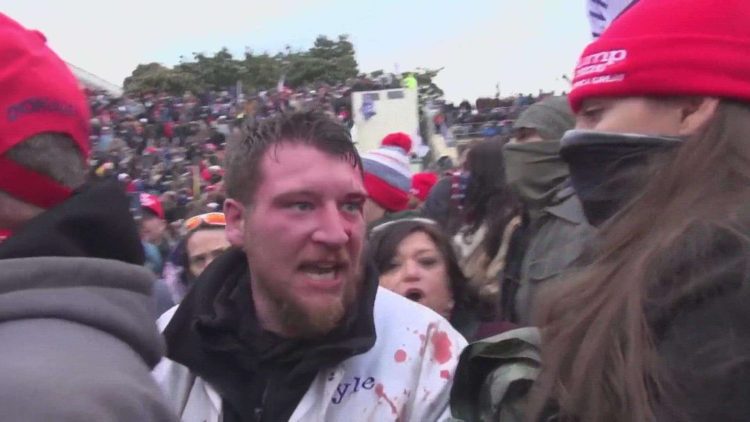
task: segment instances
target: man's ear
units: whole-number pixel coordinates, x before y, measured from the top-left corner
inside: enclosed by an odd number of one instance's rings
[[[226,227],[225,231],[227,239],[232,246],[243,248],[244,246],[245,221],[249,213],[249,208],[234,199],[226,199],[224,203],[224,211],[226,223]]]
[[[684,100],[682,107],[682,118],[679,130],[679,136],[689,136],[697,133],[712,120],[721,101],[717,98],[711,97],[691,97]]]

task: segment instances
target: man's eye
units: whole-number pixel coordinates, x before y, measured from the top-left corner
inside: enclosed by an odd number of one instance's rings
[[[359,202],[351,202],[344,204],[342,208],[345,212],[354,213],[360,213],[363,209],[363,203]]]
[[[290,209],[291,208],[298,211],[309,211],[313,209],[314,207],[312,203],[308,202],[295,202],[291,204],[290,205]]]

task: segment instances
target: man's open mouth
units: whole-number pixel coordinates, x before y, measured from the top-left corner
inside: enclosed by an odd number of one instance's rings
[[[316,263],[307,263],[300,266],[300,270],[313,280],[326,281],[335,280],[344,266],[343,264],[334,262],[320,262]]]

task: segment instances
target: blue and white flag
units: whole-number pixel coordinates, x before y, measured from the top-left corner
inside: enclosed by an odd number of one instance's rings
[[[592,36],[597,39],[601,34],[609,25],[613,21],[624,11],[638,0],[588,0],[588,15],[591,27]]]

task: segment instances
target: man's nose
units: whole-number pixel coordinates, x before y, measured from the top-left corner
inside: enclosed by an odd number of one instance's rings
[[[312,237],[314,241],[329,246],[337,247],[342,246],[350,239],[350,231],[347,222],[336,205],[331,204],[323,208],[320,212],[318,218],[318,225]]]

